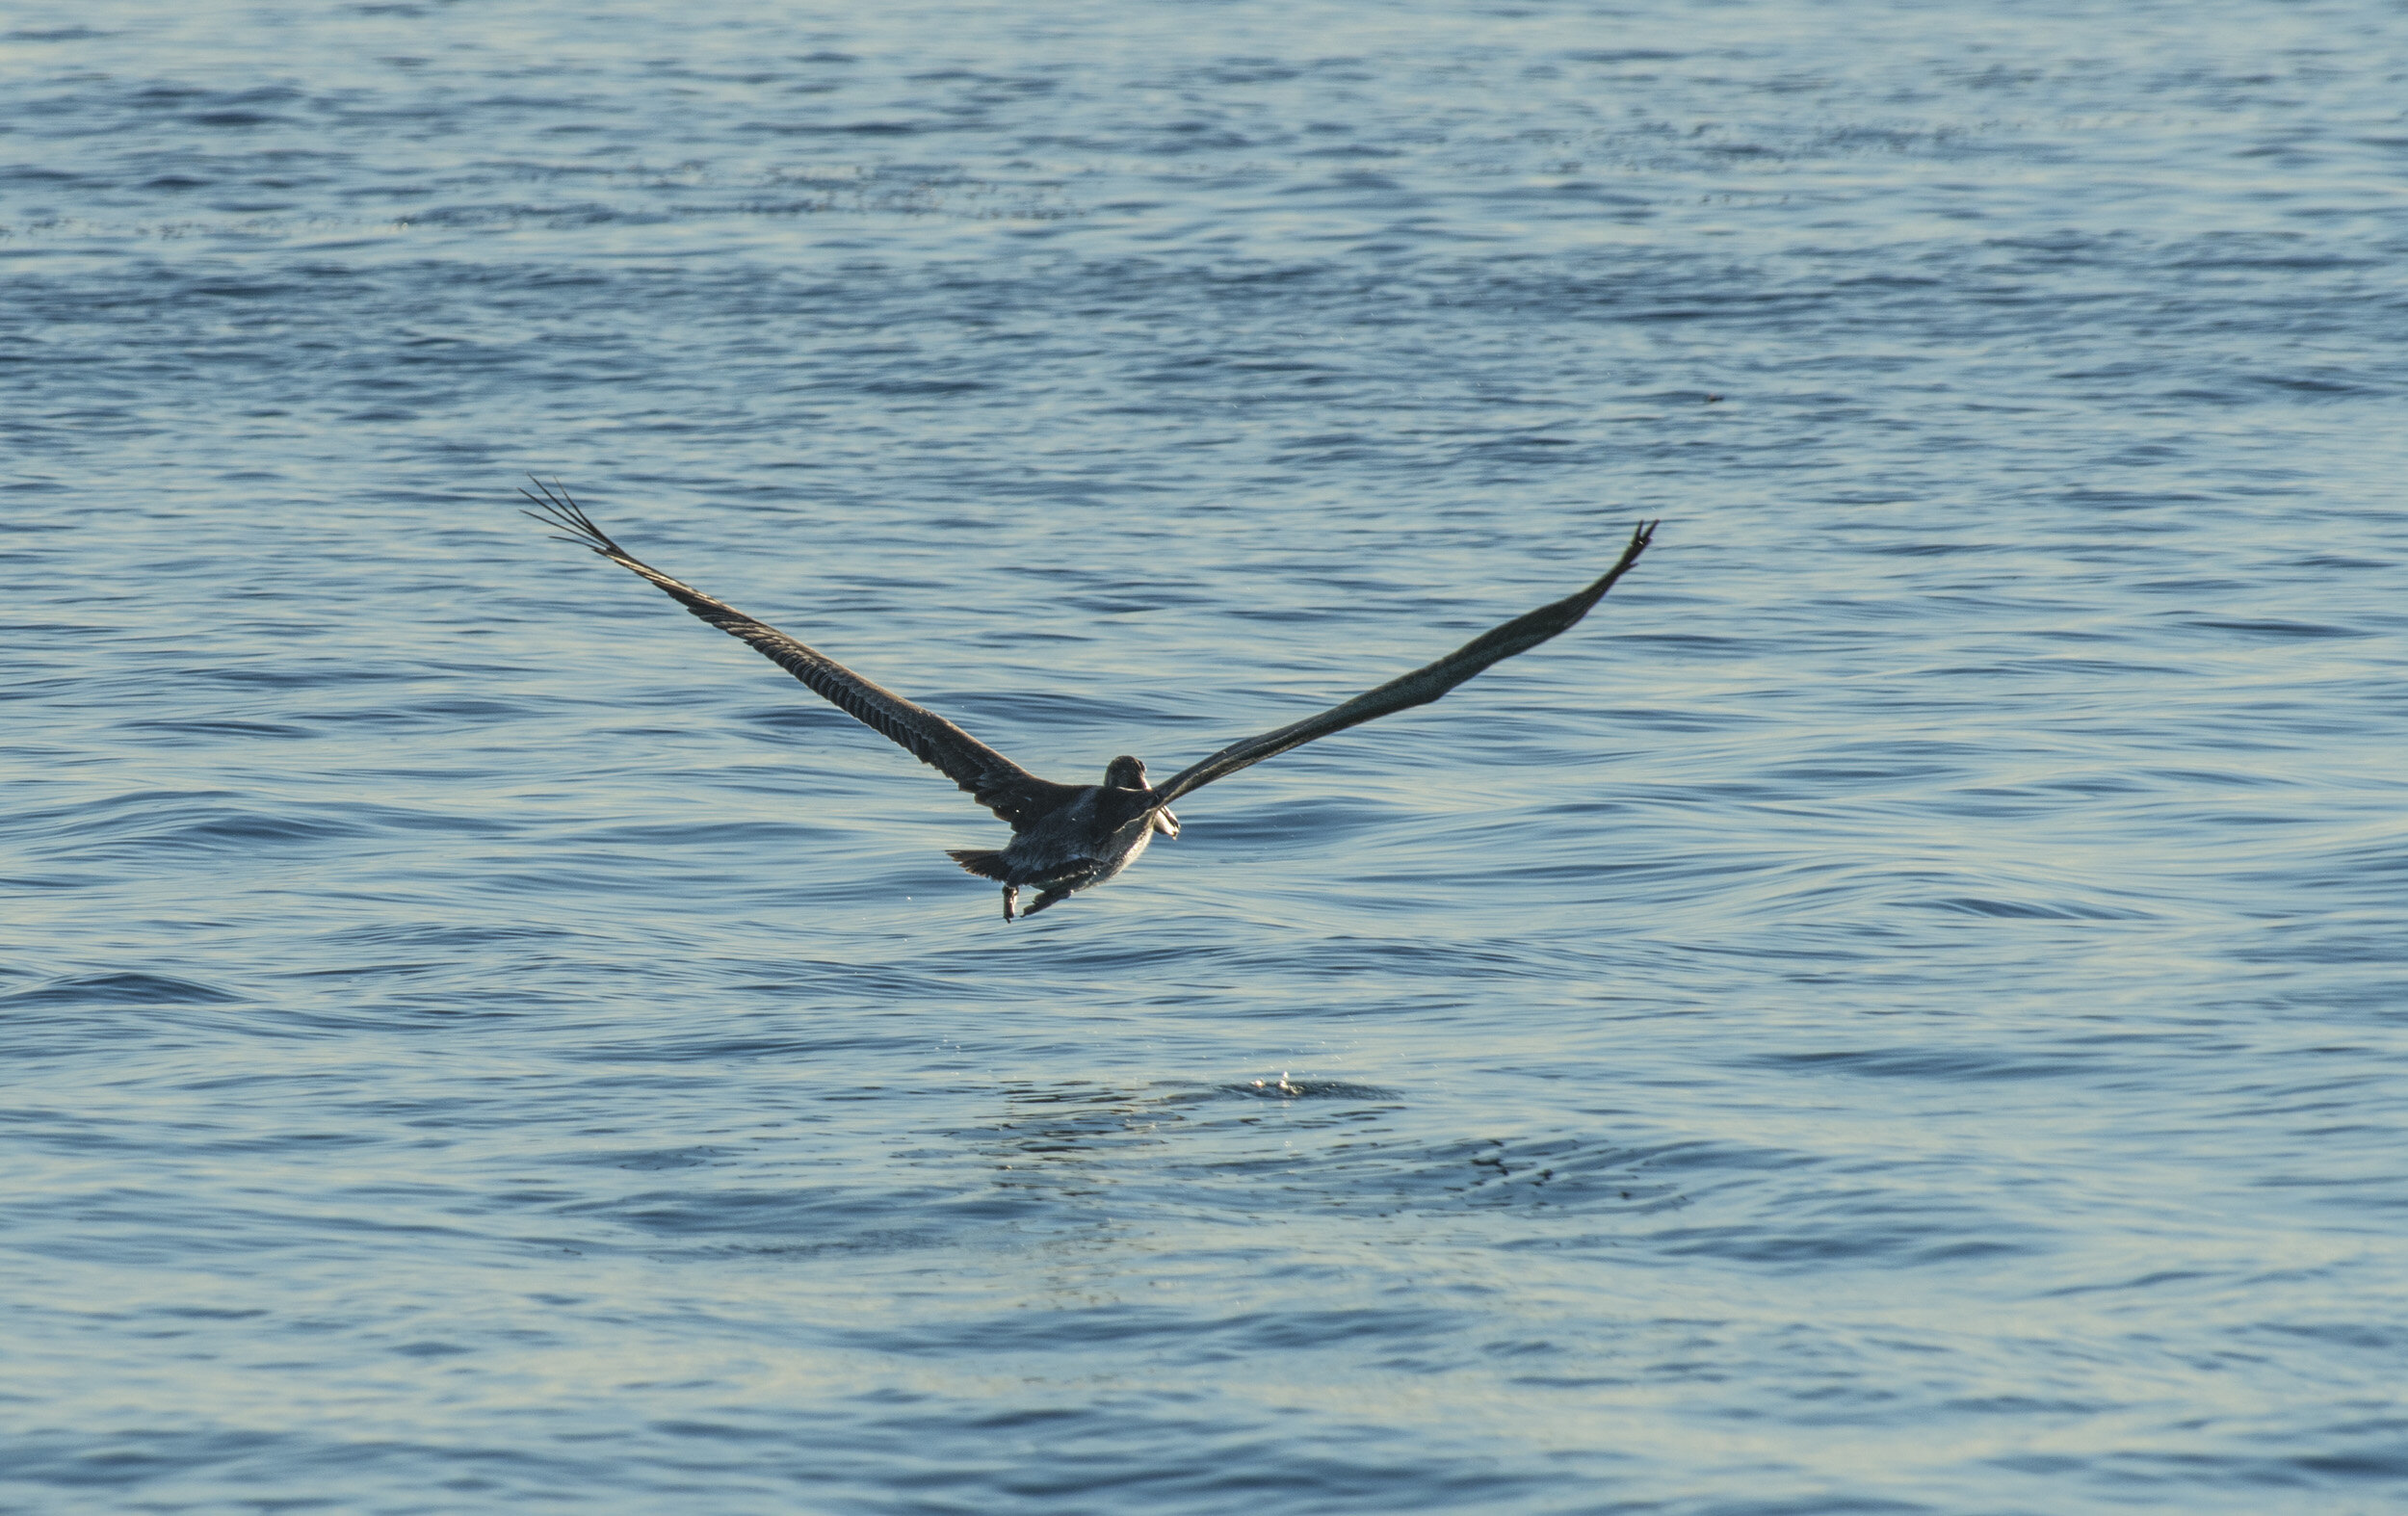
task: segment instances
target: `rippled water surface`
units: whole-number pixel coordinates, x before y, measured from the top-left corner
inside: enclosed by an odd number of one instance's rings
[[[2396,3],[1496,5],[149,5],[15,0],[0,19],[0,1039],[10,1216],[0,1239],[0,1500],[8,1509],[1100,1513],[2395,1511],[2408,1495],[2408,16]],[[1004,835],[948,784],[620,570],[550,540],[511,509],[525,474],[560,479],[634,550],[934,706],[1038,771],[1086,782],[1123,750],[1166,771],[1380,681],[1594,575],[1640,515],[1665,518],[1654,551],[1583,627],[1427,707],[1296,752],[1187,799],[1185,831],[1111,886],[1016,926],[941,850]]]

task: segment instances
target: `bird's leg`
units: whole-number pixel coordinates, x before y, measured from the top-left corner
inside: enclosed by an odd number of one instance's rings
[[[1008,883],[1003,886],[1003,910],[1005,921],[1009,922],[1015,919],[1019,889],[1017,885]]]

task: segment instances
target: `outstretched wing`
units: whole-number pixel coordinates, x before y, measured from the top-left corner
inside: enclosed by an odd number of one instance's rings
[[[1542,643],[1576,625],[1637,560],[1648,545],[1658,522],[1640,522],[1616,564],[1585,588],[1500,626],[1443,658],[1313,717],[1229,745],[1179,773],[1154,791],[1158,803],[1165,804],[1191,791],[1302,745],[1391,713],[1430,702],[1496,663]]]
[[[955,780],[958,786],[1018,830],[1075,797],[1077,788],[1040,780],[936,714],[864,678],[797,640],[642,562],[616,545],[565,492],[535,480],[540,494],[520,490],[537,509],[524,513],[568,534],[562,538],[587,547],[653,584],[701,619],[746,642],[831,703]]]

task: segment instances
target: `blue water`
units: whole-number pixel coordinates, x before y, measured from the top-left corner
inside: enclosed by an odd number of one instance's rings
[[[2408,1499],[2408,33],[2398,4],[1484,4],[189,5],[13,0],[0,20],[0,1505],[11,1511],[1119,1513],[2393,1511]],[[525,474],[557,477],[635,551],[935,707],[1040,773],[1086,782],[1124,750],[1164,771],[1380,681],[1596,574],[1640,515],[1665,518],[1653,552],[1584,625],[1427,707],[1297,751],[1189,797],[1185,830],[1114,883],[1017,926],[942,853],[1004,832],[944,781],[620,570],[551,540],[512,510]]]

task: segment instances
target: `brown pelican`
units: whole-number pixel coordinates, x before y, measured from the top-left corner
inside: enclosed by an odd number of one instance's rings
[[[1318,715],[1231,745],[1186,769],[1158,789],[1148,785],[1144,764],[1131,755],[1112,758],[1099,786],[1046,781],[1020,768],[941,717],[862,677],[800,641],[639,561],[613,541],[565,492],[536,481],[539,494],[520,490],[537,509],[525,512],[654,585],[703,620],[748,643],[834,705],[944,773],[1012,827],[1014,838],[1002,849],[948,849],[960,868],[1002,883],[1004,917],[1015,918],[1022,886],[1040,889],[1027,915],[1116,876],[1141,854],[1156,833],[1180,834],[1169,804],[1191,791],[1304,744],[1394,712],[1430,702],[1497,662],[1538,645],[1576,625],[1636,562],[1650,542],[1657,522],[1640,522],[1614,566],[1581,590],[1501,625],[1443,658]]]

